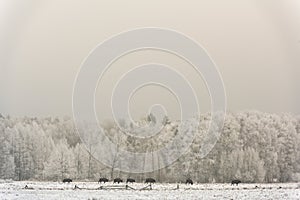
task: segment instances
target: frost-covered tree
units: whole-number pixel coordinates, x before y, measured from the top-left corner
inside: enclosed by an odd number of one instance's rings
[[[77,180],[96,180],[101,176],[109,178],[120,176],[124,178],[131,177],[139,181],[143,181],[145,177],[150,176],[160,181],[171,182],[183,181],[187,178],[191,178],[196,182],[228,182],[235,177],[245,182],[300,181],[300,117],[289,114],[271,114],[254,111],[245,111],[238,113],[228,113],[219,139],[210,153],[202,159],[199,152],[202,146],[216,135],[212,132],[212,137],[205,141],[203,140],[207,135],[210,124],[211,114],[207,113],[194,118],[199,121],[199,126],[193,131],[194,137],[192,143],[184,154],[170,166],[147,174],[135,174],[133,170],[127,173],[119,171],[118,167],[127,162],[133,167],[138,163],[127,161],[119,156],[118,152],[100,148],[101,152],[113,160],[112,167],[107,167],[95,159],[102,141],[112,141],[118,148],[134,152],[148,152],[150,157],[139,163],[145,167],[162,166],[167,161],[168,157],[159,157],[151,152],[163,147],[171,141],[178,133],[181,122],[177,121],[172,121],[166,117],[163,122],[161,131],[156,135],[147,139],[137,138],[121,130],[114,122],[110,121],[101,125],[107,137],[100,137],[96,129],[88,124],[84,127],[84,131],[93,131],[84,138],[85,144],[81,142],[71,119],[67,117],[63,118],[31,118],[27,117],[17,118],[0,115],[0,178],[4,179],[25,180],[52,180],[57,181],[68,176]],[[140,126],[144,126],[156,120],[152,116],[148,116],[135,123]],[[180,153],[182,142],[188,142],[187,138],[182,137],[174,146],[173,153]],[[127,131],[134,131],[134,125],[123,122]],[[182,126],[191,129],[190,124],[186,123]]]

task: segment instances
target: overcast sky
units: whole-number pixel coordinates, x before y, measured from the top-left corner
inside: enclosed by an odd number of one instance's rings
[[[300,115],[300,1],[272,0],[260,1],[262,0],[194,1],[155,0],[147,1],[136,0],[130,1],[90,1],[64,0],[34,1],[0,0],[0,113],[8,114],[12,116],[63,116],[72,114],[72,89],[78,71],[83,60],[94,47],[111,36],[123,31],[141,27],[160,27],[176,30],[194,39],[204,47],[217,65],[223,78],[227,96],[227,109],[234,112],[251,109],[274,113],[288,112]],[[154,51],[144,51],[131,54],[121,59],[112,66],[97,89],[96,98],[97,113],[101,119],[110,117],[109,101],[110,93],[116,80],[124,73],[136,65],[153,61],[167,64],[181,71],[191,82],[197,93],[202,111],[207,111],[210,107],[209,97],[201,77],[196,76],[190,66],[179,59],[167,53]],[[167,104],[168,113],[173,117],[178,116],[178,106],[173,96],[161,88],[148,86],[136,93],[130,105],[134,116],[140,117],[147,112],[150,105],[154,103]]]

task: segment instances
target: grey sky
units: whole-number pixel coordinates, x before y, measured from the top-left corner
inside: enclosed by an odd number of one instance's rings
[[[300,1],[272,0],[262,1],[258,0],[200,1],[175,1],[171,0],[161,1],[157,0],[147,1],[80,1],[72,0],[32,1],[0,0],[0,9],[0,113],[9,114],[13,116],[51,116],[72,115],[72,90],[74,81],[82,61],[95,46],[106,39],[117,33],[135,28],[152,26],[172,29],[183,33],[194,39],[204,47],[217,65],[224,80],[227,96],[228,110],[233,111],[252,109],[275,113],[286,112],[300,114],[300,55]],[[144,51],[131,54],[121,59],[113,65],[99,85],[96,96],[96,104],[99,118],[108,118],[110,110],[107,105],[114,82],[124,73],[136,65],[152,61],[164,63],[174,67],[186,75],[196,89],[202,111],[207,111],[209,107],[209,96],[200,77],[196,76],[190,66],[174,56],[161,52]],[[175,118],[178,114],[178,106],[173,96],[160,88],[148,87],[136,93],[131,104],[133,115],[140,116],[147,112],[150,105],[159,102],[166,105],[168,112]]]

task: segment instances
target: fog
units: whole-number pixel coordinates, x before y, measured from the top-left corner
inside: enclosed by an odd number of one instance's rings
[[[100,43],[112,36],[126,30],[141,27],[160,27],[176,30],[192,38],[204,47],[218,67],[222,76],[226,90],[227,98],[227,109],[234,112],[242,110],[254,109],[266,112],[276,113],[287,112],[300,114],[300,80],[298,76],[300,72],[300,1],[260,1],[256,0],[202,1],[138,1],[81,1],[73,0],[33,1],[1,0],[0,5],[1,12],[0,31],[0,113],[16,116],[63,116],[72,114],[72,93],[74,81],[83,61],[91,50]],[[184,74],[192,84],[198,96],[201,111],[205,112],[210,109],[209,95],[200,76],[195,75],[191,66],[174,56],[164,52],[155,51],[141,51],[129,55],[115,62],[98,85],[96,96],[96,104],[97,112],[101,119],[110,118],[110,94],[116,80],[129,69],[137,65],[153,61],[170,65]],[[141,89],[132,99],[131,110],[134,116],[139,117],[144,115],[152,104],[159,102],[165,105],[169,115],[176,119],[179,114],[178,105],[171,94],[161,88],[149,86]]]

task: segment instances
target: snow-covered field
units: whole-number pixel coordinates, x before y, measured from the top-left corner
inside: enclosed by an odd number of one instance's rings
[[[141,183],[128,184],[133,188],[137,189],[137,190],[129,189],[125,190],[125,184],[120,184],[121,188],[113,189],[99,189],[100,185],[96,183],[88,182],[59,183],[53,182],[0,182],[0,199],[20,199],[24,200],[39,199],[49,199],[53,200],[62,199],[89,199],[93,200],[100,199],[149,199],[300,199],[300,185],[296,183],[260,184],[241,184],[238,186],[232,186],[229,184],[195,184],[191,186],[183,184],[179,184],[179,189],[177,188],[177,184],[156,184],[152,185],[152,190],[138,190],[148,185]],[[114,185],[111,183],[104,184],[100,186],[109,186]],[[81,189],[74,189],[75,185]],[[29,189],[23,188],[27,185]]]

